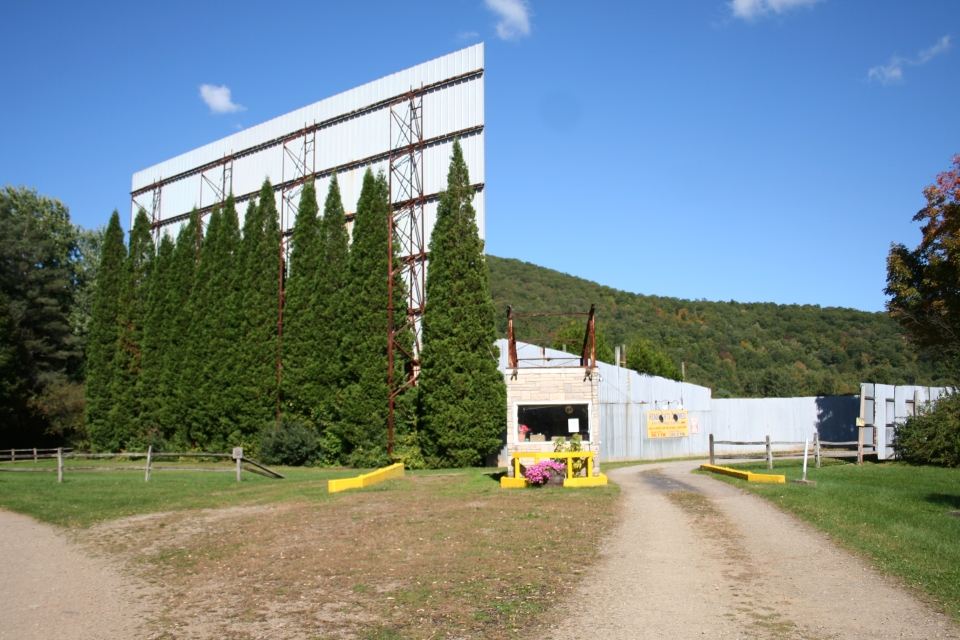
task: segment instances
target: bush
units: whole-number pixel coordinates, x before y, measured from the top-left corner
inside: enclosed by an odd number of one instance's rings
[[[272,423],[264,429],[261,435],[260,454],[262,461],[266,464],[294,466],[313,465],[321,458],[321,450],[318,435],[312,430],[301,423],[292,421],[282,421],[278,423]]]
[[[905,423],[897,426],[894,447],[899,457],[906,461],[917,464],[932,464],[953,467],[960,467],[960,394],[950,394],[925,407],[919,415],[907,419]]]

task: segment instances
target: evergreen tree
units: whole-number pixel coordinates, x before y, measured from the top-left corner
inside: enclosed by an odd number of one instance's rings
[[[387,412],[390,391],[387,384],[388,300],[387,274],[389,265],[387,252],[390,214],[389,188],[382,172],[376,176],[368,169],[364,177],[356,214],[340,313],[341,338],[340,353],[342,360],[341,397],[338,422],[329,428],[330,436],[342,442],[342,462],[357,467],[375,467],[387,462]]]
[[[241,444],[236,436],[237,394],[232,358],[238,333],[235,254],[239,240],[239,231],[234,198],[230,195],[222,208],[215,206],[212,210],[194,274],[194,281],[189,302],[189,313],[192,318],[182,376],[183,386],[187,390],[184,421],[186,438],[195,448],[211,451],[220,451],[232,444]]]
[[[274,192],[269,180],[265,180],[261,190],[258,205],[248,207],[240,248],[241,260],[239,266],[243,279],[241,286],[243,321],[238,358],[240,382],[243,406],[239,424],[242,435],[252,443],[253,439],[268,422],[275,420],[277,401],[277,344],[280,260],[280,232]]]
[[[243,446],[244,437],[239,418],[242,414],[242,395],[238,379],[238,367],[235,346],[241,342],[243,322],[241,290],[242,275],[239,271],[239,254],[241,238],[238,217],[232,193],[227,199],[224,206],[221,240],[215,255],[216,263],[211,276],[214,281],[214,290],[219,293],[214,295],[213,316],[219,319],[219,330],[213,335],[211,351],[216,354],[216,366],[213,374],[206,382],[203,388],[205,395],[216,397],[217,414],[221,432],[226,436],[228,446]]]
[[[189,304],[194,278],[198,252],[197,244],[199,219],[199,210],[193,209],[187,223],[180,228],[170,262],[169,278],[165,306],[169,313],[166,324],[168,350],[164,354],[161,387],[165,393],[160,411],[160,422],[164,433],[175,440],[174,447],[189,449],[194,448],[186,421],[196,390],[191,388],[184,372],[192,320]]]
[[[112,403],[110,392],[114,358],[117,352],[118,326],[118,307],[126,250],[118,213],[114,210],[107,227],[103,244],[92,307],[92,314],[86,352],[87,357],[86,374],[86,409],[89,435],[94,446],[98,448],[106,448],[110,439],[108,417]]]
[[[350,239],[346,227],[345,211],[336,174],[333,174],[329,187],[320,228],[321,244],[321,257],[316,270],[311,306],[315,315],[315,328],[313,354],[308,371],[317,394],[310,401],[315,408],[314,423],[322,435],[321,443],[328,462],[336,462],[343,444],[336,434],[336,429],[327,429],[337,417],[339,388],[341,375],[341,342],[343,327],[340,313],[343,305],[344,288],[348,271]]]
[[[123,267],[123,276],[118,304],[118,330],[117,351],[114,357],[110,384],[113,403],[108,418],[109,427],[96,444],[98,448],[109,451],[119,451],[124,448],[136,437],[141,410],[140,395],[140,377],[142,354],[144,322],[144,309],[147,296],[148,283],[154,252],[149,219],[142,209],[136,215],[130,235],[128,252]]]
[[[315,425],[317,382],[310,374],[311,363],[316,356],[315,351],[319,319],[313,306],[313,291],[319,266],[322,262],[323,239],[321,235],[321,222],[317,215],[318,211],[315,186],[312,180],[304,185],[293,232],[289,276],[286,281],[283,315],[282,356],[282,401],[284,414],[301,420],[310,425]]]
[[[169,235],[163,234],[153,264],[144,314],[143,352],[140,379],[141,411],[139,429],[139,436],[143,443],[161,447],[163,440],[169,437],[172,431],[171,425],[162,425],[163,408],[172,391],[165,386],[164,363],[171,348],[171,320],[176,316],[176,309],[169,308],[171,281],[172,260],[175,246]]]
[[[418,395],[418,415],[422,448],[431,466],[465,467],[482,465],[485,456],[500,448],[506,424],[506,390],[503,375],[498,369],[494,304],[489,293],[489,275],[472,205],[473,192],[460,145],[455,141],[446,189],[440,196],[436,223],[430,241],[430,257],[426,287],[427,302],[423,318],[423,345]]]

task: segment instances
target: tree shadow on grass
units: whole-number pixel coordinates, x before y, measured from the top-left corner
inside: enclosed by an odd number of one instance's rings
[[[931,493],[926,496],[925,499],[928,503],[944,506],[956,510],[960,510],[960,495],[937,493]]]

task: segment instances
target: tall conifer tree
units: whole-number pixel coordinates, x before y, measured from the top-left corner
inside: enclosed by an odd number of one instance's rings
[[[339,408],[339,419],[331,433],[343,443],[343,462],[356,467],[377,466],[387,461],[387,410],[389,391],[387,382],[388,302],[387,276],[389,263],[387,254],[390,207],[387,181],[382,172],[376,176],[368,169],[364,177],[356,214],[341,307],[340,322],[342,329],[340,352],[343,362],[341,386],[342,399]]]
[[[111,394],[113,402],[109,416],[109,436],[97,444],[108,451],[118,451],[127,446],[138,434],[141,409],[140,386],[145,307],[154,252],[149,219],[142,209],[137,213],[130,235],[128,254],[123,266],[123,278],[118,306],[118,331],[117,352],[114,358],[111,382]]]
[[[269,180],[265,180],[261,190],[258,206],[248,208],[241,245],[242,262],[239,266],[243,276],[242,289],[243,333],[238,361],[244,404],[240,427],[244,437],[252,438],[270,421],[275,419],[277,395],[277,345],[280,257],[280,232],[274,192]]]
[[[191,389],[183,374],[192,320],[189,304],[198,254],[197,240],[198,236],[199,211],[195,208],[191,213],[188,221],[179,231],[170,264],[170,276],[166,306],[172,314],[168,319],[168,346],[163,362],[162,387],[168,392],[161,410],[161,424],[174,434],[175,446],[188,449],[196,447],[189,437],[189,429],[186,420],[196,390]]]
[[[169,235],[163,234],[154,260],[145,309],[143,349],[141,372],[141,405],[140,428],[141,437],[151,440],[168,438],[171,434],[169,428],[165,430],[161,420],[162,409],[171,391],[164,386],[164,361],[170,349],[171,320],[177,311],[169,308],[172,258],[175,246]]]
[[[214,276],[218,263],[218,255],[222,250],[223,217],[219,205],[214,205],[209,218],[206,235],[203,240],[194,274],[194,280],[188,305],[191,318],[182,375],[183,385],[189,394],[185,409],[184,421],[189,441],[196,447],[203,450],[222,450],[225,438],[218,425],[217,397],[204,392],[204,383],[214,377],[218,355],[214,350],[216,337],[222,319],[216,316],[217,296],[222,295]]]
[[[292,237],[292,248],[290,258],[290,270],[285,289],[283,334],[281,346],[282,354],[282,389],[284,414],[298,418],[311,425],[315,423],[317,388],[318,381],[311,377],[309,370],[312,361],[316,356],[315,349],[318,318],[312,304],[317,269],[323,258],[315,185],[312,180],[304,184]]]
[[[86,410],[89,434],[94,447],[103,449],[109,440],[108,414],[112,405],[110,394],[110,383],[118,336],[118,307],[124,260],[126,256],[123,232],[117,211],[113,211],[104,237],[92,308],[90,327],[86,349]]]
[[[240,240],[240,233],[235,201],[231,193],[225,202],[214,251],[203,257],[214,261],[209,270],[210,304],[209,316],[213,323],[209,325],[208,338],[209,366],[207,375],[200,385],[200,395],[207,400],[217,425],[216,429],[227,446],[240,446],[244,444],[243,433],[240,428],[241,402],[242,395],[237,380],[238,367],[235,357],[235,347],[240,341],[242,322],[239,290],[242,275],[238,273],[238,255]]]
[[[426,287],[427,302],[423,319],[423,346],[418,394],[418,412],[421,446],[431,466],[461,467],[482,465],[485,456],[501,448],[506,417],[506,391],[503,375],[498,369],[494,307],[489,291],[489,275],[472,205],[473,192],[460,145],[456,140],[453,149],[446,190],[440,196],[436,223],[430,241],[430,258]]]
[[[333,429],[326,429],[336,420],[342,360],[340,351],[343,328],[341,313],[348,269],[350,240],[346,227],[345,211],[336,173],[329,186],[320,227],[321,245],[321,258],[316,271],[311,303],[316,319],[316,330],[313,351],[314,356],[310,362],[309,375],[315,381],[317,394],[312,401],[316,409],[315,422],[323,436],[322,441],[328,461],[332,463],[343,446]]]

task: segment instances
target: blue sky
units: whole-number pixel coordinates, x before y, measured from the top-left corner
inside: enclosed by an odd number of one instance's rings
[[[481,0],[421,2],[56,3],[5,3],[0,12],[5,28],[0,44],[0,184],[27,185],[66,202],[75,221],[88,227],[105,223],[113,209],[128,210],[131,173],[231,133],[355,86],[482,40],[486,43],[487,247],[491,254],[522,259],[633,292],[710,300],[771,301],[882,310],[886,254],[892,240],[914,246],[920,235],[912,216],[923,205],[922,190],[960,149],[960,4],[953,0],[915,2],[820,0],[710,0],[573,3],[556,0]],[[230,89],[206,95],[226,113],[213,113],[201,96],[201,85]]]

